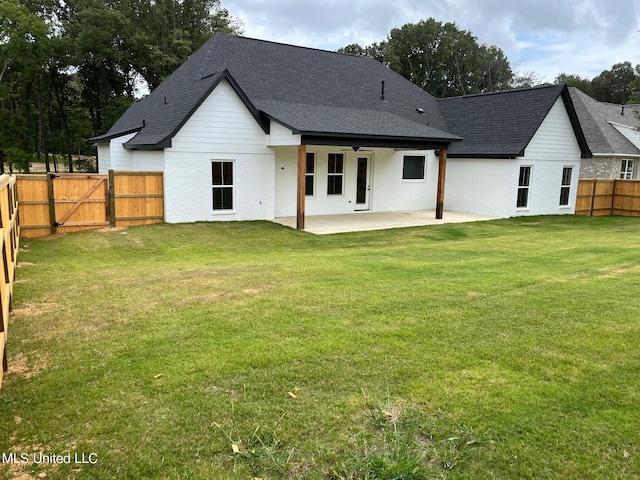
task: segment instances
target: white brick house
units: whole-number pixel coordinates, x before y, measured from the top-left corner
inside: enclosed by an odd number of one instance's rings
[[[449,209],[503,217],[526,214],[572,213],[580,159],[589,154],[565,85],[438,100],[372,59],[220,34],[215,35],[145,99],[135,103],[106,134],[92,139],[97,144],[100,170],[162,170],[165,174],[165,214],[167,222],[270,219],[295,215],[304,226],[304,214],[325,215],[367,211],[380,212],[433,209],[441,216],[444,201]],[[526,207],[519,206],[523,198],[522,167],[529,167]],[[566,168],[573,169],[567,178]]]

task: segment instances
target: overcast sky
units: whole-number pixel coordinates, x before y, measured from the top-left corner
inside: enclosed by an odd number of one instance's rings
[[[432,17],[443,22],[455,22],[459,28],[471,31],[480,44],[495,45],[504,50],[515,72],[536,72],[542,81],[552,82],[556,75],[563,72],[591,79],[617,62],[630,61],[633,65],[640,64],[640,0],[222,0],[222,5],[234,17],[243,21],[243,36],[309,47],[334,50],[351,43],[357,43],[363,46],[385,39],[391,29]]]

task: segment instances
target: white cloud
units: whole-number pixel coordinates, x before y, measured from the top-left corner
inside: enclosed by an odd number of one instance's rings
[[[420,1],[400,0],[307,0],[303,2],[292,0],[223,0],[223,5],[233,16],[243,19],[245,36],[305,46],[334,50],[351,43],[366,45],[385,39],[391,29],[432,17],[444,22],[455,22],[459,28],[471,31],[481,43],[497,46],[503,50],[515,69],[535,71],[545,81],[551,81],[561,72],[592,78],[616,63],[627,61],[640,64],[640,33],[638,23],[640,12],[640,0],[514,0],[424,0]]]

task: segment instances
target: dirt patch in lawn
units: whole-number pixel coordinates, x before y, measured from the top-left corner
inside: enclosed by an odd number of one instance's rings
[[[125,226],[117,226],[115,227],[107,227],[95,230],[95,231],[100,233],[119,232],[127,229],[127,227]]]
[[[613,266],[599,270],[602,274],[596,278],[602,279],[611,278],[615,278],[627,274],[640,272],[640,266],[633,266],[620,265],[616,266]]]
[[[265,285],[265,286],[254,288],[249,288],[236,291],[222,292],[214,292],[198,295],[191,296],[184,299],[188,302],[194,302],[198,303],[205,302],[212,302],[222,300],[228,300],[237,299],[249,296],[254,296],[267,291],[271,290],[276,287],[273,285]]]
[[[37,316],[54,309],[59,308],[59,305],[54,303],[44,303],[26,302],[22,307],[13,309],[13,315],[26,317]]]
[[[8,375],[16,375],[25,379],[29,380],[46,369],[46,362],[40,358],[34,362],[30,363],[27,358],[23,353],[19,353],[8,360]]]

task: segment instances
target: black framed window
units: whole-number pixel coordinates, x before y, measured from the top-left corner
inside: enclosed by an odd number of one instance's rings
[[[572,177],[572,167],[563,167],[562,180],[560,192],[560,197],[559,206],[568,206],[570,197],[570,189]]]
[[[517,208],[528,208],[529,192],[531,176],[531,166],[520,166],[519,177],[517,197]]]
[[[634,161],[633,159],[623,159],[622,161],[620,178],[623,179],[632,179],[633,175]]]
[[[212,161],[212,179],[213,201],[213,211],[228,210],[233,210],[234,164],[232,161]]]
[[[309,152],[306,155],[306,163],[305,186],[305,194],[308,196],[313,196],[315,193],[314,185],[315,187],[315,153]]]
[[[328,155],[328,167],[327,190],[327,195],[343,195],[344,165],[344,154],[340,153],[332,153]]]
[[[403,171],[402,178],[405,180],[416,180],[418,179],[423,180],[425,177],[425,156],[404,156],[403,165]]]

